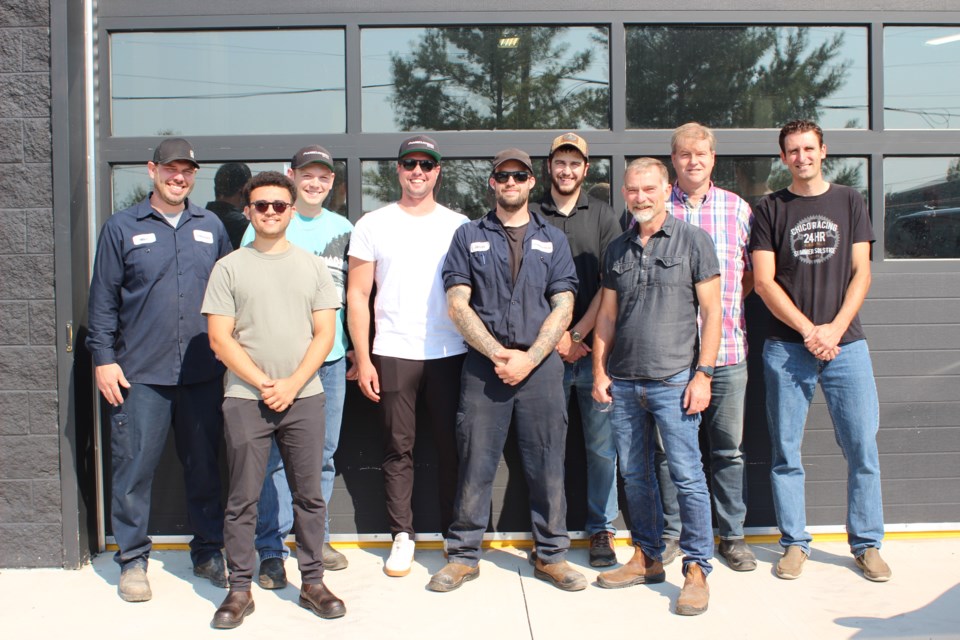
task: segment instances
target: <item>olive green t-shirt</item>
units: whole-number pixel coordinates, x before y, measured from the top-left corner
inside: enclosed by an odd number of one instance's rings
[[[286,252],[266,255],[250,246],[240,248],[217,262],[210,276],[201,310],[203,314],[231,317],[235,320],[234,336],[256,365],[273,379],[289,377],[300,364],[313,337],[313,311],[340,308],[340,298],[328,269],[322,259],[292,245]],[[225,397],[260,400],[259,390],[228,370]],[[297,398],[320,394],[323,390],[319,376],[314,375],[298,394]]]

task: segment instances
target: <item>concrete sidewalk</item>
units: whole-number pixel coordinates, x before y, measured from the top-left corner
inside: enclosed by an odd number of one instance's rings
[[[286,563],[291,586],[271,593],[254,586],[256,610],[239,628],[227,632],[210,629],[210,619],[227,592],[193,577],[187,551],[154,551],[149,568],[153,600],[146,603],[124,603],[117,595],[118,568],[106,553],[78,571],[46,569],[0,571],[0,597],[4,637],[18,639],[81,637],[180,640],[199,638],[344,639],[490,640],[590,638],[698,638],[706,640],[733,638],[828,640],[839,638],[960,638],[960,538],[888,540],[882,550],[894,573],[890,583],[868,583],[857,570],[844,542],[816,542],[801,579],[786,582],[773,576],[773,564],[781,552],[776,544],[754,544],[760,564],[755,572],[736,574],[716,559],[710,579],[710,609],[700,617],[684,618],[672,612],[682,581],[679,561],[667,567],[667,583],[608,591],[595,586],[596,570],[588,566],[586,548],[573,549],[569,558],[592,582],[586,591],[567,594],[535,578],[522,548],[491,549],[484,553],[480,578],[447,595],[425,590],[430,575],[444,565],[440,550],[418,550],[412,573],[405,578],[389,578],[381,572],[387,548],[344,549],[351,565],[344,571],[327,573],[325,582],[347,605],[346,618],[326,621],[297,606],[299,578],[294,558]],[[631,547],[617,546],[621,562],[631,557]]]

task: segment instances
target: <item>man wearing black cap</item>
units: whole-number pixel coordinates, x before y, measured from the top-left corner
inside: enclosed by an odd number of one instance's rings
[[[616,474],[617,454],[609,414],[595,409],[592,397],[593,378],[591,357],[592,333],[600,300],[600,267],[607,245],[621,233],[617,217],[608,203],[590,196],[581,188],[590,166],[587,141],[573,133],[564,133],[553,140],[548,158],[550,189],[539,203],[539,212],[545,220],[563,231],[570,245],[579,283],[575,299],[572,325],[563,334],[556,348],[564,363],[564,391],[567,402],[574,389],[580,411],[586,454],[587,484],[587,511],[585,530],[590,536],[589,562],[593,566],[609,566],[616,563],[613,541],[616,530],[614,521],[618,514]]]
[[[455,230],[468,219],[436,203],[433,192],[439,179],[441,154],[435,140],[418,134],[402,142],[398,154],[397,173],[402,192],[401,200],[364,215],[354,228],[349,251],[348,322],[355,351],[361,393],[380,405],[385,435],[384,477],[388,519],[395,540],[383,570],[391,577],[409,574],[415,548],[411,500],[414,476],[413,453],[418,409],[428,419],[438,453],[441,530],[445,535],[451,522],[457,478],[457,454],[454,433],[465,344],[448,316],[440,271]],[[375,337],[370,345],[370,296],[375,282],[377,291],[373,309]]]
[[[110,407],[112,468],[111,525],[119,549],[114,557],[121,567],[119,594],[125,601],[147,601],[153,596],[145,573],[152,542],[147,534],[152,482],[171,424],[184,471],[189,523],[194,535],[190,544],[194,573],[221,587],[227,587],[223,556],[223,514],[218,456],[223,435],[220,409],[224,368],[210,350],[206,324],[200,310],[207,281],[215,262],[232,251],[225,228],[216,216],[188,201],[199,166],[188,141],[178,138],[163,140],[146,166],[154,188],[145,200],[110,217],[101,230],[89,299],[89,332],[86,342],[94,363],[97,386]]]
[[[333,279],[342,306],[345,300],[347,251],[353,226],[346,217],[322,207],[335,183],[334,162],[329,152],[322,146],[312,145],[301,149],[294,155],[288,174],[297,189],[295,209],[286,232],[287,239],[295,245],[323,259]],[[256,546],[261,561],[258,578],[261,587],[269,589],[283,588],[287,584],[283,559],[289,554],[283,542],[293,526],[292,498],[280,452],[275,441],[270,450],[266,477],[259,501]],[[344,313],[342,307],[336,311],[336,333],[332,348],[318,372],[324,389],[325,397],[325,436],[322,465],[321,487],[328,514],[335,480],[334,455],[338,447],[346,388],[346,380],[355,373],[347,370],[348,341],[344,326]],[[329,544],[329,514],[325,520],[325,540],[323,546],[323,565],[326,570],[339,570],[347,567],[347,558]],[[255,240],[255,232],[251,225],[243,239],[244,247]]]
[[[490,515],[493,482],[510,425],[514,423],[529,495],[535,550],[535,576],[569,592],[586,589],[586,579],[565,561],[570,542],[565,522],[564,457],[566,442],[567,411],[563,398],[563,363],[555,348],[571,319],[578,279],[565,235],[528,208],[528,195],[535,182],[530,156],[518,149],[506,149],[495,157],[489,184],[496,197],[496,210],[456,231],[442,271],[451,316],[470,347],[464,364],[457,434],[461,465],[454,521],[447,538],[448,564],[430,579],[428,590],[448,592],[479,575],[480,548]]]
[[[234,249],[239,248],[243,236],[250,222],[243,213],[242,189],[251,176],[251,171],[245,163],[239,162],[224,163],[217,171],[214,178],[214,184],[215,200],[207,203],[206,208],[216,214],[224,224]]]

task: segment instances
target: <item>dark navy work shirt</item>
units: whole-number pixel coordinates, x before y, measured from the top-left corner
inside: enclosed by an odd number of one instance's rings
[[[614,339],[607,366],[609,377],[624,379],[666,379],[692,366],[698,355],[698,300],[694,285],[721,272],[713,241],[707,232],[668,214],[661,228],[649,238],[645,247],[641,244],[636,225],[608,245],[604,261],[603,286],[616,292],[618,306]]]
[[[564,233],[532,211],[523,242],[523,257],[516,284],[512,282],[506,233],[495,212],[491,211],[484,217],[457,228],[442,270],[445,290],[459,284],[471,287],[471,305],[487,329],[506,348],[527,349],[534,343],[545,320],[551,311],[549,298],[559,293],[577,291],[577,277],[570,249]]]
[[[103,226],[98,244],[89,300],[89,332],[86,342],[96,366],[118,362],[128,381],[142,384],[173,385],[199,383],[223,375],[224,369],[210,350],[206,319],[199,313],[208,278],[216,261],[231,252],[232,247],[225,228],[216,215],[187,201],[176,230],[150,206],[149,196],[138,204],[112,215]]]

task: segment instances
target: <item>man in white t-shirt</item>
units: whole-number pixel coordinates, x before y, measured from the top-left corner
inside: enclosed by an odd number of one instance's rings
[[[395,542],[383,569],[388,576],[399,577],[409,574],[415,548],[411,498],[414,478],[413,454],[418,408],[429,423],[437,447],[441,529],[445,536],[452,521],[458,471],[455,425],[460,389],[460,376],[467,345],[448,316],[441,271],[454,231],[468,219],[436,203],[433,190],[439,181],[441,154],[435,140],[419,134],[404,141],[399,148],[397,170],[402,196],[399,201],[365,214],[356,224],[350,243],[347,301],[349,331],[354,344],[361,393],[380,406],[385,436],[383,468],[388,519]],[[370,297],[376,283],[376,293],[373,306],[374,338],[370,341]]]

